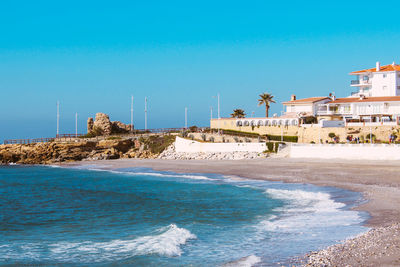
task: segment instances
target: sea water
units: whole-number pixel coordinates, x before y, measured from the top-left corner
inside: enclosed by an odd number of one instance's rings
[[[19,265],[26,264],[52,266],[106,266],[110,265],[151,266],[275,266],[279,263],[288,263],[291,258],[329,245],[368,230],[362,225],[367,215],[349,209],[363,201],[360,194],[335,188],[319,187],[303,184],[289,184],[274,182],[249,180],[241,178],[206,174],[178,174],[166,172],[157,172],[143,168],[122,169],[115,171],[102,171],[78,168],[58,168],[34,166],[0,166],[0,265]]]

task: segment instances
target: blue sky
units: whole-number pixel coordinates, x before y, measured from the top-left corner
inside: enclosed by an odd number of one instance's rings
[[[149,98],[148,128],[169,127],[180,127],[184,125],[184,107],[188,107],[189,125],[208,126],[211,105],[216,116],[217,100],[211,97],[219,92],[221,96],[221,116],[228,116],[234,108],[243,108],[249,116],[254,111],[256,116],[264,116],[264,107],[257,107],[258,95],[264,92],[272,93],[278,103],[272,105],[270,114],[280,113],[282,101],[287,101],[294,92],[299,97],[324,96],[333,91],[340,97],[348,95],[352,90],[349,85],[351,71],[373,67],[378,59],[384,65],[400,61],[400,23],[398,17],[399,1],[329,1],[139,1],[0,1],[0,139],[55,136],[56,127],[56,100],[61,102],[60,133],[74,133],[75,112],[79,114],[79,132],[85,132],[87,118],[98,112],[108,113],[112,120],[130,122],[130,95],[135,96],[134,121],[136,128],[144,128],[144,96]]]

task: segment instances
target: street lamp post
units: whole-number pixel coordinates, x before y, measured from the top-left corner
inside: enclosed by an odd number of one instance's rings
[[[59,109],[59,101],[57,101],[57,131],[56,135],[57,139],[59,135],[59,116],[60,118]]]
[[[133,104],[134,98],[132,94],[131,96],[131,125],[130,129],[132,133],[133,131]]]
[[[220,95],[218,92],[217,97],[217,102],[218,106],[217,115],[218,122],[217,125],[218,130],[218,134],[220,134]],[[212,107],[211,109],[211,115],[212,113]],[[212,97],[215,98],[215,96]]]
[[[371,146],[373,142],[372,139],[372,116],[371,105],[369,105],[370,111],[370,142]]]
[[[220,115],[220,95],[219,92],[217,96],[218,104],[218,135],[220,135],[220,118],[221,120]]]
[[[145,113],[145,130],[147,130],[147,97],[145,97],[145,111],[144,109]]]
[[[188,127],[187,122],[187,107],[185,107],[185,129],[189,128]]]
[[[282,117],[284,112],[285,111],[281,111],[281,122],[282,120],[281,129],[281,142],[283,142],[283,125],[284,127],[283,123],[284,125]]]
[[[75,116],[75,135],[77,139],[78,135],[78,127],[77,124],[78,126],[77,120],[78,122],[78,113],[76,113]]]

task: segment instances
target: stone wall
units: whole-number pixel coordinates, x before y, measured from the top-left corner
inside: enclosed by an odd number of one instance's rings
[[[390,133],[396,132],[400,140],[400,126],[388,126],[384,125],[371,127],[367,126],[334,127],[322,128],[317,124],[311,124],[306,127],[300,126],[240,126],[242,127],[236,126],[236,119],[221,119],[218,124],[218,120],[212,120],[209,127],[216,129],[218,128],[245,132],[256,133],[263,135],[280,135],[299,136],[298,143],[308,143],[313,142],[318,143],[321,138],[323,143],[333,141],[328,136],[331,132],[336,134],[341,142],[345,142],[348,135],[352,135],[354,137],[364,137],[370,134],[370,128],[378,140],[388,141]]]
[[[219,152],[256,152],[260,153],[268,149],[267,148],[265,142],[261,143],[205,143],[184,139],[176,136],[175,147],[176,152],[198,153]]]

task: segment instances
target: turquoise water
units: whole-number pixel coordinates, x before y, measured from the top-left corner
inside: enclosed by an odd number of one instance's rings
[[[256,181],[216,175],[190,174],[186,175],[154,171],[144,168],[122,169],[114,172],[83,169],[74,169],[31,166],[0,166],[0,265],[36,264],[40,265],[87,266],[129,265],[134,266],[220,266],[226,264],[230,266],[274,266],[279,262],[287,262],[290,258],[328,245],[367,230],[362,225],[367,215],[348,209],[362,200],[360,194],[333,188],[323,188],[309,185]]]

